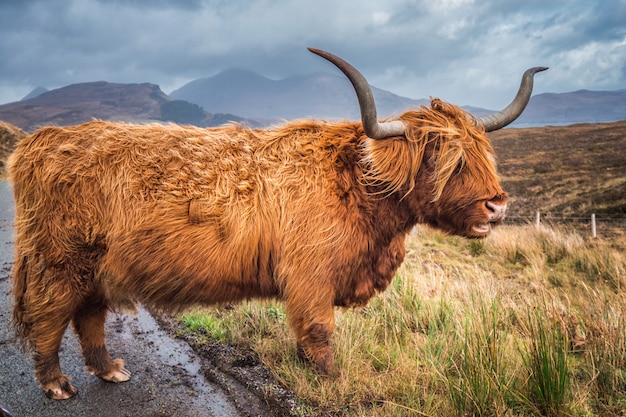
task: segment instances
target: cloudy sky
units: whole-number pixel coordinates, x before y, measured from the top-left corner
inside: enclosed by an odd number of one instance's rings
[[[440,97],[460,105],[472,105],[495,109],[503,107],[513,98],[524,69],[534,66],[550,66],[550,71],[536,75],[535,92],[566,92],[580,89],[611,90],[626,88],[626,0],[227,0],[0,0],[0,104],[19,100],[38,85],[51,89],[75,83],[93,81],[157,83],[166,94],[196,78],[210,76],[229,68],[250,69],[272,79],[320,71],[335,71],[331,65],[307,51],[306,46],[322,48],[340,55],[361,70],[372,85],[412,98]]]

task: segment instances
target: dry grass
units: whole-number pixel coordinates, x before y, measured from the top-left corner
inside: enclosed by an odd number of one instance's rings
[[[282,383],[294,391],[318,415],[357,416],[508,416],[528,415],[621,416],[626,408],[626,261],[623,254],[608,242],[586,240],[575,234],[553,229],[515,226],[499,228],[487,241],[472,241],[446,236],[430,229],[418,229],[417,236],[409,236],[407,259],[389,289],[360,310],[337,310],[337,329],[333,338],[333,347],[343,374],[335,379],[320,377],[297,359],[294,339],[287,327],[281,303],[251,302],[231,308],[212,308],[187,314],[182,319],[190,330],[203,329],[220,340],[254,349]]]

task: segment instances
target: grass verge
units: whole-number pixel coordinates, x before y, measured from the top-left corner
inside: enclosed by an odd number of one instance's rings
[[[506,226],[500,228],[486,241],[470,241],[422,228],[407,239],[407,258],[387,291],[371,300],[367,307],[357,310],[336,310],[336,330],[331,342],[342,374],[336,379],[322,378],[297,359],[295,342],[287,326],[282,305],[278,302],[247,302],[239,305],[210,308],[189,312],[180,317],[187,331],[255,351],[281,384],[293,391],[318,415],[353,416],[624,416],[626,406],[626,262],[622,251],[610,242],[585,240],[578,235],[563,230],[522,226]]]

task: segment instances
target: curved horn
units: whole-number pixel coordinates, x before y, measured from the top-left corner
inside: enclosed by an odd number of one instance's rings
[[[371,89],[364,76],[353,66],[341,58],[331,53],[319,49],[311,48],[307,48],[312,52],[324,58],[332,63],[343,72],[353,85],[359,102],[363,127],[367,136],[374,139],[382,139],[393,136],[405,135],[405,127],[404,123],[398,120],[381,123],[377,121],[377,113],[375,103]]]
[[[513,101],[505,108],[499,112],[493,114],[479,119],[479,123],[482,124],[486,132],[494,131],[502,128],[517,119],[526,107],[530,99],[533,86],[533,77],[535,73],[547,70],[547,67],[536,67],[526,70],[522,78],[521,84],[517,94]]]

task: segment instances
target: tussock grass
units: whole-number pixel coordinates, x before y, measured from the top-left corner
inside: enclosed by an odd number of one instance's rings
[[[626,263],[623,253],[609,242],[585,240],[578,235],[563,230],[528,226],[503,226],[485,241],[470,241],[421,227],[407,241],[407,258],[390,287],[361,310],[336,310],[337,324],[332,343],[342,375],[335,379],[321,377],[297,359],[295,342],[287,326],[282,305],[276,302],[249,302],[226,308],[211,308],[190,312],[180,318],[190,331],[206,333],[209,337],[255,350],[281,383],[292,390],[314,410],[314,415],[363,416],[623,416],[626,409]]]

